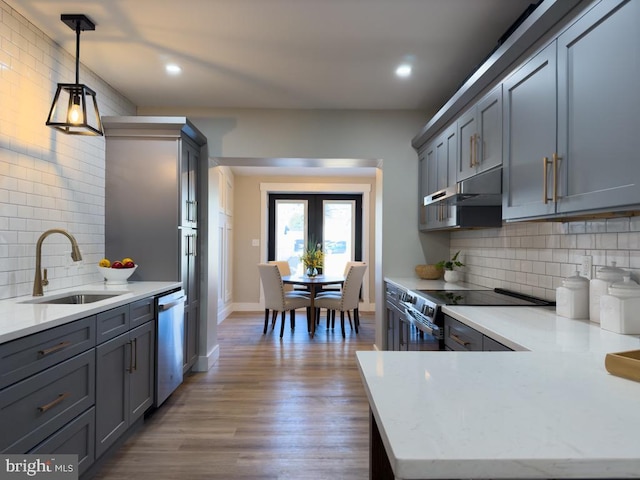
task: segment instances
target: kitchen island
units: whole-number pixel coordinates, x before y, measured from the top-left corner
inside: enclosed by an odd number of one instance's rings
[[[637,438],[640,427],[640,383],[610,375],[605,369],[604,359],[607,352],[640,349],[640,338],[605,331],[587,321],[571,320],[556,316],[552,309],[525,307],[443,307],[446,313],[519,352],[357,352],[357,360],[371,408],[372,456],[371,479],[486,478],[640,478],[640,443]]]

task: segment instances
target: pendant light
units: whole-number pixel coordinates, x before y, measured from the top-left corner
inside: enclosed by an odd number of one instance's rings
[[[76,69],[75,84],[59,82],[53,101],[46,124],[66,134],[75,135],[103,135],[102,127],[96,99],[96,92],[87,86],[79,83],[80,31],[95,30],[95,25],[89,18],[82,14],[62,14],[60,20],[76,32]],[[86,105],[88,100],[91,105]]]

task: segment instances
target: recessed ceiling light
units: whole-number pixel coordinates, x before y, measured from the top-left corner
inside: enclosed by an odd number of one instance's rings
[[[175,64],[167,64],[166,66],[166,70],[168,74],[175,75],[179,74],[182,72],[182,68]]]
[[[401,64],[396,68],[395,73],[398,77],[405,78],[409,77],[411,75],[412,71],[412,66],[409,64]]]

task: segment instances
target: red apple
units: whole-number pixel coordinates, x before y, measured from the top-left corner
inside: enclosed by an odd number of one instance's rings
[[[127,262],[123,264],[124,268],[134,268],[135,266],[134,262],[130,261]]]
[[[114,261],[111,266],[111,268],[117,269],[121,269],[125,267],[124,266],[120,261]]]

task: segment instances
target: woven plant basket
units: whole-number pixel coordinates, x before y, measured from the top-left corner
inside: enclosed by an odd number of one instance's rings
[[[427,265],[418,265],[415,267],[415,271],[419,278],[429,280],[436,280],[441,278],[443,273],[443,269],[432,264]]]

